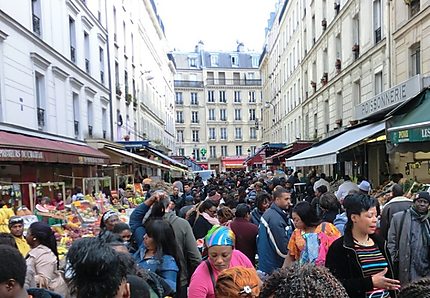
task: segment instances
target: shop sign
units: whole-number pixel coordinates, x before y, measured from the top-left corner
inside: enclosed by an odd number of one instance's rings
[[[92,157],[80,156],[78,158],[80,164],[102,164],[107,163],[105,159],[101,158]]]
[[[425,126],[427,127],[419,127],[402,130],[395,131],[391,131],[390,134],[390,139],[392,143],[396,144],[408,142],[421,142],[430,141],[430,126]]]
[[[389,109],[417,95],[421,90],[421,75],[416,75],[410,79],[394,87],[387,90],[364,102],[359,104],[355,108],[356,117],[354,118],[357,120],[361,120]]]
[[[40,151],[27,150],[11,149],[0,149],[0,159],[7,160],[18,160],[22,161],[27,160],[44,160],[44,153]]]

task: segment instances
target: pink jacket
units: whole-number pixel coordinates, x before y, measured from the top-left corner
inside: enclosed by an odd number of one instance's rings
[[[214,287],[210,275],[209,271],[205,262],[203,260],[197,268],[192,276],[190,284],[188,293],[188,297],[199,298],[215,298]],[[243,253],[239,251],[234,249],[232,253],[232,257],[230,263],[230,268],[238,266],[242,266],[248,268],[254,268],[251,262]],[[220,272],[212,266],[215,280],[216,280]]]

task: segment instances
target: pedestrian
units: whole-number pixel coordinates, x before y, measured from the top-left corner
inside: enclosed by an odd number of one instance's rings
[[[404,196],[404,192],[402,186],[398,184],[394,184],[391,188],[391,198],[383,207],[381,217],[381,226],[380,228],[382,237],[387,240],[388,234],[388,230],[390,226],[392,218],[396,213],[406,210],[413,204],[413,200],[410,199]]]
[[[320,198],[319,203],[320,211],[321,209],[320,218],[325,222],[333,223],[336,217],[340,212],[341,208],[341,206],[339,202],[334,194],[330,192],[325,192]]]
[[[261,219],[261,217],[268,208],[269,208],[271,200],[271,196],[267,193],[263,192],[256,197],[256,207],[252,210],[251,215],[251,223],[255,224],[257,227],[260,223]]]
[[[220,225],[229,226],[234,217],[234,213],[233,212],[230,208],[226,206],[223,206],[219,208],[217,212],[217,217]]]
[[[27,242],[24,236],[23,237],[24,227],[24,221],[22,217],[18,216],[14,216],[9,219],[9,227],[11,235],[14,237],[17,246],[22,255],[25,257],[30,250],[30,247]]]
[[[341,203],[346,196],[352,192],[359,192],[359,188],[358,188],[357,184],[353,183],[349,175],[345,175],[343,178],[344,182],[340,185],[336,194],[336,196]]]
[[[198,210],[197,217],[194,222],[193,229],[193,233],[196,239],[200,239],[205,237],[209,230],[215,225],[219,225],[219,221],[216,216],[217,214],[217,208],[215,203],[211,199],[207,199],[201,203]]]
[[[374,199],[367,195],[357,193],[346,196],[344,203],[348,220],[345,229],[344,235],[332,243],[328,251],[326,258],[326,265],[332,273],[343,285],[351,298],[378,297],[396,297],[395,291],[399,289],[400,285],[399,281],[394,279],[390,257],[385,243],[382,238],[375,234],[377,226],[377,216],[376,203]]]
[[[175,210],[176,214],[178,214],[180,209],[184,206],[184,197],[180,196],[180,192],[179,187],[175,186],[173,186],[173,191],[171,195],[170,194],[170,199],[175,205]]]
[[[430,194],[427,192],[419,192],[414,197],[413,204],[409,209],[397,213],[393,216],[388,233],[388,247],[394,263],[396,264],[395,269],[402,286],[419,279],[430,276],[430,213],[429,209],[430,201]]]
[[[282,187],[273,192],[273,198],[274,200],[270,208],[266,210],[262,217],[259,226],[257,241],[257,249],[259,258],[258,269],[263,277],[270,274],[276,269],[281,268],[288,254],[288,250],[287,246],[294,229],[293,223],[289,216],[288,210],[291,208],[291,193]]]
[[[113,229],[116,224],[120,222],[119,218],[118,213],[112,210],[107,210],[101,217],[100,224],[100,228],[101,232],[106,231],[110,231],[111,233]]]
[[[327,191],[330,191],[330,184],[326,179],[326,175],[325,173],[321,173],[318,180],[316,180],[313,186],[314,191],[316,192],[318,187],[322,185],[324,185],[326,187]]]
[[[320,199],[323,194],[327,193],[328,190],[327,189],[326,185],[320,185],[315,191],[315,197],[312,199],[311,204],[313,208],[314,208],[317,215],[318,216],[320,217],[322,212],[320,204]]]
[[[362,180],[358,186],[359,191],[364,194],[370,194],[371,188],[371,186],[369,182],[365,180]]]
[[[400,292],[398,298],[430,298],[430,278],[424,278],[410,283],[403,287]]]
[[[257,250],[256,242],[256,238],[258,234],[258,227],[250,222],[250,207],[244,203],[240,203],[236,208],[235,215],[235,219],[231,222],[230,227],[234,233],[236,237],[236,249],[240,251],[246,255],[254,266],[255,264],[255,258]]]
[[[228,227],[222,226],[213,226],[206,236],[205,239],[205,244],[208,249],[208,259],[200,264],[195,271],[191,279],[188,296],[194,298],[214,298],[216,281],[221,271],[238,266],[242,266],[248,268],[253,268],[253,266],[249,259],[241,252],[235,249],[235,235]]]
[[[248,298],[255,298],[259,296],[260,290],[260,281],[256,271],[254,268],[247,268],[239,266],[223,270],[218,277],[216,284],[216,297],[219,298],[241,297]]]

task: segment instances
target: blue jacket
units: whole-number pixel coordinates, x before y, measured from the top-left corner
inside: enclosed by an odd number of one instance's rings
[[[266,274],[270,274],[275,270],[282,267],[284,260],[288,253],[288,243],[294,230],[294,226],[292,221],[289,217],[288,214],[273,203],[269,209],[265,212],[261,218],[257,240],[257,248],[259,260],[258,269]]]
[[[336,227],[341,233],[343,236],[344,234],[344,232],[345,226],[348,220],[345,212],[342,213],[337,215],[333,223]]]
[[[146,231],[142,223],[143,220],[147,212],[149,211],[150,207],[143,203],[136,207],[135,209],[130,216],[129,223],[132,232],[138,246],[140,248],[143,244],[143,238],[146,233]]]

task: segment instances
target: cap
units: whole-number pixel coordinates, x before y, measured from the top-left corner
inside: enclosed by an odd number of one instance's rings
[[[364,180],[358,185],[358,187],[361,191],[366,192],[368,193],[371,189],[370,183],[368,181]]]
[[[8,227],[9,225],[9,228],[14,225],[19,223],[22,224],[24,223],[24,221],[22,217],[18,216],[12,216],[9,220]]]
[[[428,201],[430,204],[430,194],[428,192],[422,191],[424,192],[419,192],[415,194],[414,201],[418,200],[419,199],[424,199]]]

